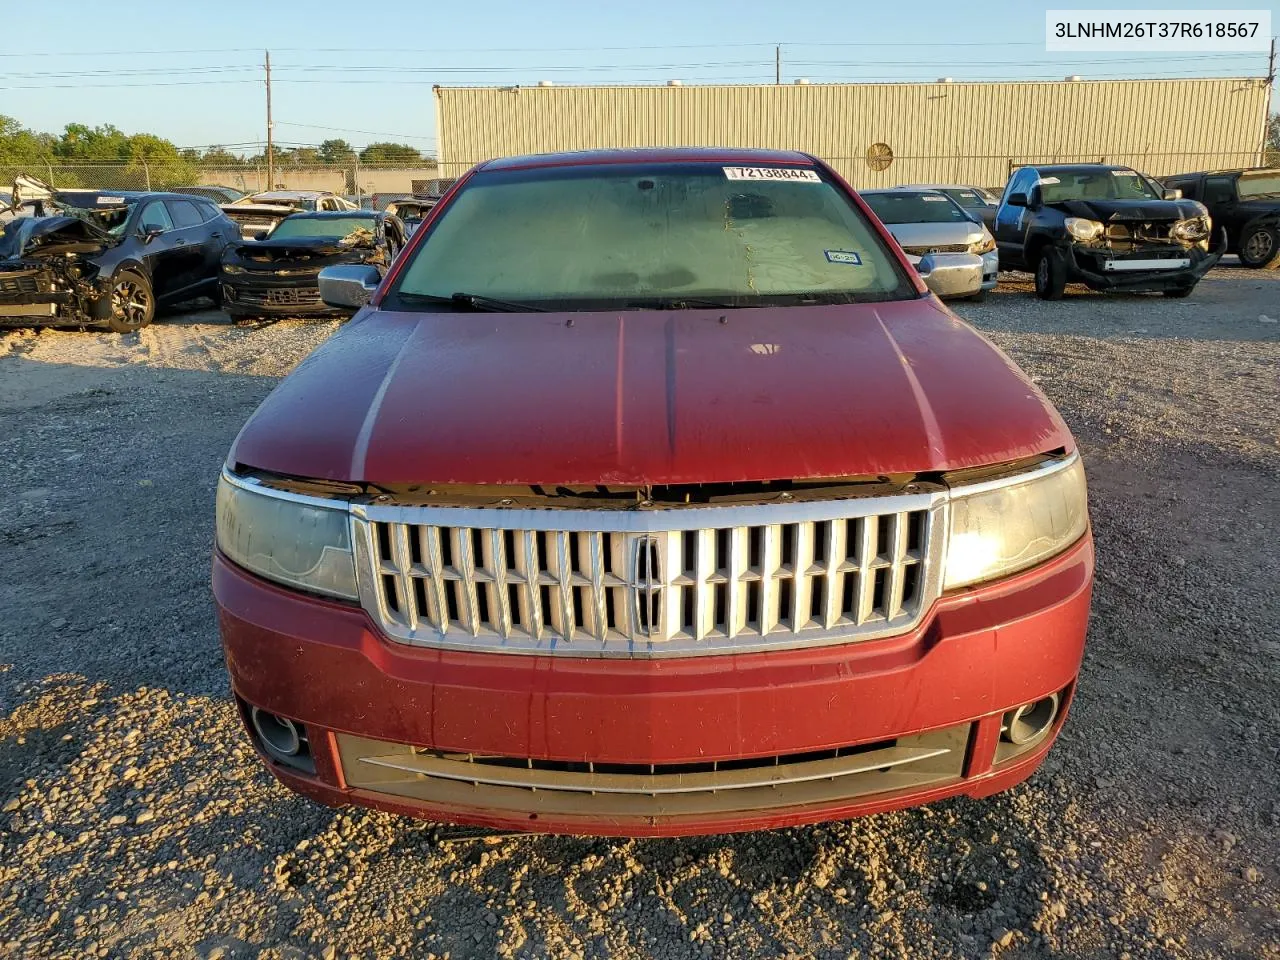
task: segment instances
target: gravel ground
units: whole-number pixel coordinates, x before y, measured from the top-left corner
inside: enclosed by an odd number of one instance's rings
[[[957,306],[1037,378],[1068,420],[1088,459],[1099,565],[1089,647],[1072,720],[1040,773],[1006,795],[809,828],[678,841],[493,836],[375,813],[322,809],[279,788],[255,760],[233,714],[207,587],[215,475],[236,430],[277,379],[336,329],[330,322],[233,327],[217,312],[176,315],[138,334],[0,332],[0,462],[8,467],[0,533],[0,955],[25,958],[735,957],[1280,958],[1280,645],[1278,596],[1280,275],[1219,267],[1188,300],[1085,295],[1042,305],[1015,274],[986,303]]]

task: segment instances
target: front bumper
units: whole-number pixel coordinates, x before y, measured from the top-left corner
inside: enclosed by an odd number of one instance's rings
[[[347,315],[351,312],[328,306],[320,297],[317,274],[285,278],[261,278],[248,274],[229,275],[223,272],[221,279],[222,300],[224,308],[233,311],[265,315],[297,316],[324,315],[328,316]]]
[[[1146,245],[1139,252],[1118,254],[1103,246],[1091,246],[1084,244],[1065,244],[1068,281],[1083,283],[1095,290],[1156,291],[1194,286],[1221,258],[1226,249],[1225,231],[1218,231],[1208,249],[1197,245],[1186,247],[1179,245]],[[1126,259],[1156,260],[1165,259],[1189,259],[1189,264],[1183,267],[1151,270],[1106,270],[1105,263],[1110,260],[1123,263]]]
[[[431,819],[506,829],[605,835],[675,835],[756,829],[842,818],[910,806],[960,794],[979,797],[1010,787],[1035,771],[1060,727],[1080,666],[1092,587],[1093,548],[1088,534],[1075,547],[1040,567],[997,584],[945,596],[913,633],[834,647],[719,656],[650,660],[613,660],[446,651],[401,645],[382,638],[362,609],[279,589],[214,556],[213,584],[232,687],[245,710],[255,707],[305,724],[315,773],[290,768],[260,752],[274,775],[288,786],[328,805],[357,804]],[[602,792],[598,804],[587,794],[569,805],[527,798],[514,805],[493,802],[510,790],[423,777],[415,766],[500,758],[508,770],[593,765],[597,768],[692,765],[683,782],[693,791],[711,760],[741,779],[752,758],[811,758],[819,752],[917,748],[952,743],[951,759],[937,758],[930,776],[829,779],[821,788],[744,790],[741,809],[709,787],[701,797],[667,795],[621,803]],[[1020,753],[1001,741],[1002,715],[1011,708],[1057,692],[1064,706],[1047,734]]]

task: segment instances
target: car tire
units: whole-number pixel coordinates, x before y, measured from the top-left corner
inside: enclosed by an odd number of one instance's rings
[[[1185,298],[1190,296],[1195,288],[1195,284],[1188,286],[1184,286],[1165,289],[1161,291],[1164,296],[1171,298]]]
[[[118,272],[111,282],[109,326],[112,331],[119,333],[135,332],[147,326],[154,320],[156,309],[155,299],[150,283],[145,276],[134,270],[126,269]]]
[[[1247,229],[1242,235],[1238,255],[1241,263],[1245,266],[1257,269],[1280,265],[1280,231],[1274,226],[1258,225]]]
[[[1042,250],[1036,262],[1035,273],[1035,293],[1042,300],[1060,300],[1065,293],[1066,279],[1066,270],[1060,253],[1051,247]]]

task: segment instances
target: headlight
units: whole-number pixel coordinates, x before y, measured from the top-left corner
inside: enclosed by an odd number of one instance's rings
[[[1207,237],[1210,233],[1211,219],[1206,215],[1177,221],[1170,230],[1170,236],[1175,240],[1186,242],[1197,242]]]
[[[982,239],[970,244],[968,253],[978,255],[984,254],[995,249],[996,245],[994,238],[987,228],[984,225]]]
[[[1088,524],[1086,482],[1082,464],[1077,453],[1064,463],[1041,468],[1023,476],[953,489],[950,510],[950,526],[943,587],[948,590],[1008,575],[1033,566],[1065,550],[1085,533]]]
[[[237,265],[224,263],[222,266],[222,271],[227,274],[242,274],[246,272],[244,268]]]
[[[1064,222],[1066,229],[1075,240],[1085,241],[1095,239],[1103,234],[1104,228],[1103,223],[1093,220],[1074,217],[1067,217]]]
[[[336,503],[330,507],[322,499],[285,495],[264,489],[254,490],[223,475],[219,483],[216,500],[216,540],[219,549],[233,562],[265,578],[303,590],[348,599],[358,598],[348,512]]]

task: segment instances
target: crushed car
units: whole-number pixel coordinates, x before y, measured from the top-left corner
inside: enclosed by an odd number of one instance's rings
[[[411,197],[390,202],[386,208],[386,212],[399,218],[403,225],[407,236],[412,236],[431,210],[439,203],[439,198],[433,197]]]
[[[30,325],[105,326],[117,332],[132,332],[153,322],[157,308],[206,296],[217,299],[219,268],[223,247],[236,230],[215,205],[198,197],[159,193],[64,190],[36,199],[39,214],[19,217],[5,224],[0,240],[0,323]]]
[[[222,209],[227,216],[239,225],[243,239],[261,239],[261,235],[269,233],[279,222],[295,213],[302,212],[358,210],[358,206],[341,196],[327,191],[304,191],[272,190],[245,196],[231,203],[224,203]]]
[[[360,311],[266,397],[235,439],[218,482],[213,588],[232,691],[252,745],[275,777],[312,799],[508,830],[606,835],[711,834],[833,820],[1010,788],[1040,766],[1068,715],[1085,646],[1094,565],[1083,462],[1068,427],[1031,378],[932,294],[863,200],[823,161],[801,152],[699,147],[594,151],[495,160],[476,166],[440,205],[384,277],[371,265],[330,266],[319,275],[325,301]]]
[[[1176,175],[1163,178],[1165,188],[1181,190],[1183,196],[1204,204],[1215,223],[1220,225],[1227,233],[1227,252],[1237,254],[1242,265],[1253,268],[1267,268],[1280,266],[1280,168],[1262,168],[1210,171]]]
[[[1001,269],[1028,270],[1034,274],[1036,295],[1048,301],[1062,298],[1067,283],[1078,282],[1097,290],[1158,291],[1169,297],[1186,297],[1226,251],[1226,232],[1216,228],[1205,205],[1182,197],[1177,190],[1163,188],[1132,168],[1102,164],[1073,164],[1018,168],[1009,180],[996,215],[995,237]]]
[[[353,312],[325,305],[320,296],[318,277],[323,268],[339,264],[366,264],[384,272],[406,241],[405,229],[396,215],[359,210],[355,211],[298,213],[283,219],[265,239],[230,243],[224,251],[221,264],[221,299],[224,311],[235,320],[271,316],[331,315]]]
[[[908,258],[938,297],[980,299],[998,283],[998,261],[993,237],[977,216],[939,190],[899,188],[863,191],[861,195],[902,247]]]

